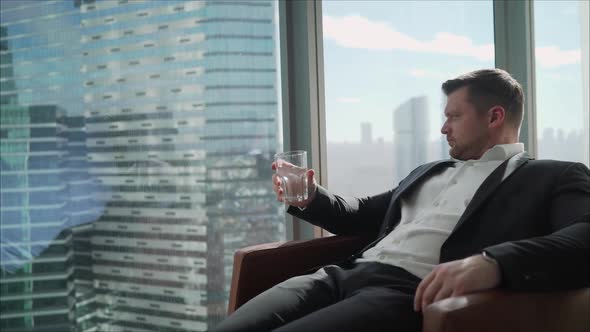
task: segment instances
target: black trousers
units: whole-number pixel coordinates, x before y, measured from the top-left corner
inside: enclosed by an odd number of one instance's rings
[[[282,332],[293,331],[405,331],[420,332],[422,325],[422,315],[413,310],[413,300],[416,289],[421,279],[400,268],[375,262],[356,263],[349,268],[344,268],[334,265],[327,266],[312,274],[292,278],[275,286],[249,301],[220,323],[213,331],[220,332],[255,331],[278,331]]]

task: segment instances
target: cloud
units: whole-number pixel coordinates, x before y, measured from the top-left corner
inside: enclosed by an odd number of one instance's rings
[[[374,21],[359,15],[350,15],[341,17],[323,16],[323,23],[324,37],[335,42],[342,47],[384,51],[395,50],[400,50],[471,57],[484,61],[494,60],[494,47],[493,43],[477,45],[468,37],[445,32],[437,32],[432,40],[422,41],[398,31],[390,24],[384,21]],[[564,65],[579,63],[581,59],[581,53],[580,49],[568,50],[562,50],[557,46],[536,47],[536,61],[538,65],[547,68],[553,68]],[[410,74],[416,77],[428,76],[428,74],[414,69]]]
[[[543,47],[536,47],[535,57],[536,64],[548,68],[554,68],[559,66],[579,63],[581,60],[581,53],[580,49],[570,50],[562,50],[555,46],[547,46]]]
[[[337,100],[338,103],[351,104],[360,103],[360,98],[352,97],[341,97],[337,98]]]
[[[380,21],[373,21],[358,15],[350,15],[341,17],[323,16],[323,28],[325,38],[333,40],[342,47],[376,50],[391,50],[395,49],[422,52],[474,57],[480,60],[492,60],[494,56],[494,44],[475,45],[470,38],[445,32],[436,33],[433,40],[427,41],[421,41],[395,30],[389,23]]]
[[[426,69],[412,68],[408,73],[410,76],[418,78],[429,78],[444,79],[450,77],[450,74],[439,71],[435,71]]]
[[[441,80],[445,80],[451,77],[455,77],[464,73],[470,71],[477,69],[477,66],[458,66],[460,67],[448,68],[441,68],[447,70],[435,70],[423,68],[412,68],[406,72],[409,76],[417,78],[423,78]]]
[[[423,77],[427,76],[428,73],[424,70],[418,69],[413,69],[408,73],[412,76],[417,77]]]

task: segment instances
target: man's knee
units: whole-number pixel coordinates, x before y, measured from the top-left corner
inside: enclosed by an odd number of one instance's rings
[[[316,287],[318,282],[324,283],[328,283],[326,271],[323,268],[311,274],[293,277],[282,282],[273,287],[282,289],[295,290],[308,291]]]
[[[326,291],[322,285],[327,284],[325,271],[321,269],[315,273],[308,275],[294,277],[280,283],[250,300],[219,324],[213,331],[220,332],[255,331],[261,331],[270,330],[282,325],[287,322],[300,317],[326,304],[329,300],[330,291]]]

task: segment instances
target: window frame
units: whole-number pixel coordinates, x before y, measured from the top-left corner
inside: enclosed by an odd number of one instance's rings
[[[322,0],[317,1],[280,1],[281,70],[282,84],[284,149],[302,149],[310,151],[310,165],[317,171],[316,175],[320,184],[327,185],[326,115],[325,110],[322,14]],[[534,39],[534,1],[513,1],[493,0],[495,63],[495,67],[509,71],[522,85],[525,95],[525,112],[520,137],[531,157],[537,157],[537,140]],[[287,224],[288,239],[298,240],[325,236],[330,233],[292,217]]]

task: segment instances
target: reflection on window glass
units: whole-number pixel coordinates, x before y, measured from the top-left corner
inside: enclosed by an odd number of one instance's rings
[[[589,2],[585,0],[577,1],[544,1],[534,1],[534,18],[536,96],[538,153],[539,158],[545,158],[578,161],[590,166],[589,105],[589,31]]]
[[[207,331],[225,316],[234,251],[249,244],[285,240],[284,214],[270,187],[270,162],[281,145],[277,25],[277,1],[122,1],[67,0],[61,1],[1,1],[0,47],[1,91],[0,164],[1,168],[0,331]]]
[[[326,118],[327,133],[328,183],[330,190],[340,194],[357,196],[375,194],[391,189],[416,166],[429,161],[448,157],[448,148],[440,132],[443,118],[443,95],[440,88],[444,80],[474,69],[494,67],[493,7],[491,1],[323,1],[323,16]]]

